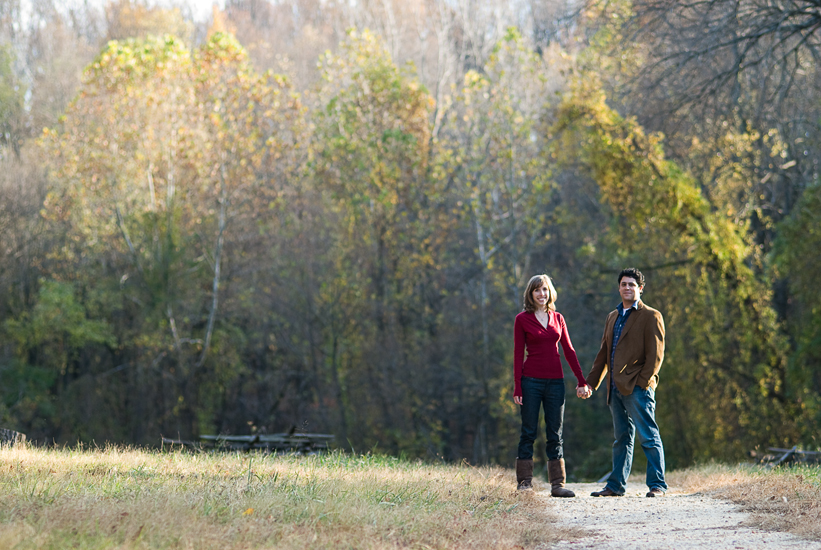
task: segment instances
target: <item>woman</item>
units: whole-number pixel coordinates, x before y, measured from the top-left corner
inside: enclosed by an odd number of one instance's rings
[[[564,488],[566,476],[563,455],[562,427],[565,401],[565,389],[562,366],[558,348],[561,343],[564,354],[578,381],[577,396],[587,396],[588,388],[569,336],[563,316],[555,310],[556,291],[549,277],[545,275],[537,275],[531,278],[524,293],[524,311],[516,316],[514,326],[514,402],[521,406],[522,427],[516,462],[518,489],[532,489],[533,445],[537,435],[540,407],[543,406],[546,425],[546,452],[548,460],[548,475],[554,497],[575,497],[574,492]]]

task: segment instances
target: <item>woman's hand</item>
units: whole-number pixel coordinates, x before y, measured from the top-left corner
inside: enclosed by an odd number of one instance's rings
[[[522,405],[523,403],[522,396],[514,396],[514,403],[518,405]]]
[[[577,386],[576,390],[577,394],[577,398],[586,399],[592,396],[592,390],[588,384],[583,386]]]

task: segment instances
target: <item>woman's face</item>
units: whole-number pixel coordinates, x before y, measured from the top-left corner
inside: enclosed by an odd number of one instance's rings
[[[537,288],[532,291],[532,297],[539,310],[545,310],[548,302],[549,294],[549,290],[547,285],[543,284],[541,287]]]

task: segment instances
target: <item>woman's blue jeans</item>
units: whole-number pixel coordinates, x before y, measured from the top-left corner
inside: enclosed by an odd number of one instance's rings
[[[564,379],[542,379],[522,377],[521,383],[522,389],[522,399],[521,414],[522,422],[521,435],[517,453],[517,457],[524,460],[533,458],[533,444],[537,436],[540,409],[543,405],[546,427],[546,452],[548,460],[555,460],[563,457],[563,447],[562,432],[565,401],[565,390]]]
[[[647,460],[646,484],[651,489],[657,488],[666,491],[667,487],[664,474],[665,466],[663,447],[658,426],[655,419],[655,401],[653,389],[646,389],[636,386],[630,395],[623,395],[616,389],[611,390],[610,407],[613,420],[615,440],[613,444],[613,469],[605,486],[617,494],[623,494],[631,470],[634,446],[634,438],[636,433]]]

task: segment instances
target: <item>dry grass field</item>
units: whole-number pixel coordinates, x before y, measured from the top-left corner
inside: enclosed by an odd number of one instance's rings
[[[396,548],[487,549],[544,547],[555,540],[573,538],[574,533],[556,530],[542,495],[516,492],[512,470],[426,464],[379,456],[355,456],[338,453],[307,457],[254,454],[197,454],[186,452],[160,452],[110,447],[92,450],[52,450],[26,447],[0,450],[0,549],[55,548],[160,548],[164,549],[333,548]]]
[[[557,541],[578,539],[583,533],[557,528],[547,503],[548,491],[516,493],[512,470],[429,464],[380,456],[356,456],[339,453],[307,457],[230,453],[198,454],[187,452],[161,452],[123,448],[49,450],[24,446],[0,449],[0,548],[161,549],[336,548],[376,549],[391,548],[483,549],[544,548]],[[766,471],[755,467],[714,465],[668,473],[668,483],[676,488],[732,500],[750,512],[755,526],[787,531],[821,541],[821,468],[788,468]],[[536,481],[537,489],[548,488]]]
[[[710,465],[670,473],[667,480],[670,485],[684,490],[703,493],[713,497],[731,500],[750,513],[752,524],[765,529],[784,531],[813,540],[821,540],[821,467],[800,466],[767,470],[759,467]]]

